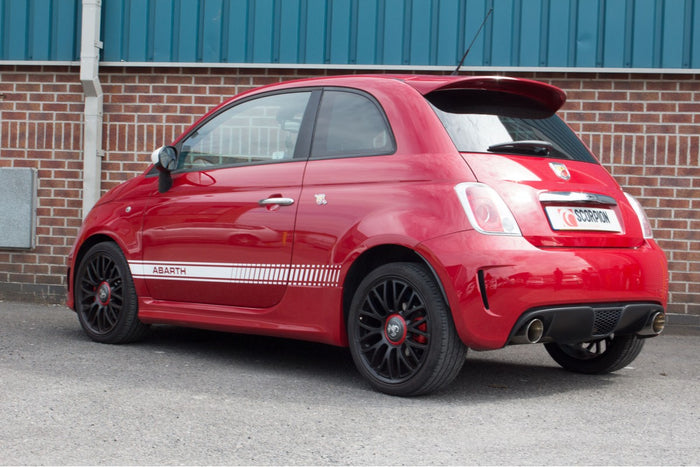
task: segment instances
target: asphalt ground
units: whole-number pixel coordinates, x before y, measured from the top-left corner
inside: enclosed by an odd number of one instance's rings
[[[374,392],[354,369],[348,350],[304,342],[159,326],[142,343],[120,346],[93,343],[82,332],[75,314],[64,307],[0,301],[0,464],[41,465],[167,464],[290,465],[483,465],[506,464],[529,465],[700,465],[700,328],[673,327],[659,337],[648,340],[640,356],[627,368],[606,376],[577,375],[560,370],[540,345],[515,346],[492,352],[470,352],[464,368],[454,383],[441,393],[406,400]]]

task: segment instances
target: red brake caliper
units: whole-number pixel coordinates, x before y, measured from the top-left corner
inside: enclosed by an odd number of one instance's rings
[[[413,336],[414,341],[420,344],[426,344],[427,340],[426,336],[420,335],[417,335]],[[416,327],[417,329],[423,332],[427,332],[427,324],[428,323],[424,322],[417,326]]]

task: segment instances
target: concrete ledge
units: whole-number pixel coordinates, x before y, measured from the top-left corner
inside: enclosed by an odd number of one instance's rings
[[[0,299],[11,301],[24,301],[32,303],[53,304],[64,304],[66,300],[66,287],[61,285],[34,284],[14,283],[0,283]]]
[[[676,314],[667,314],[667,324],[670,326],[696,326],[700,327],[700,315]]]

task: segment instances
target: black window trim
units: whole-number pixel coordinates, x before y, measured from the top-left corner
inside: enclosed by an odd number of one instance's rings
[[[305,92],[310,92],[309,100],[302,120],[293,158],[289,159],[263,161],[217,166],[209,168],[179,168],[172,171],[173,175],[184,173],[225,169],[262,165],[298,162],[307,160],[309,155],[312,124],[315,120],[319,99],[320,101],[321,87],[301,87],[297,88],[288,88],[259,93],[235,100],[222,107],[194,126],[190,127],[174,147],[179,160],[182,146],[187,139],[212,120],[232,108],[250,101],[277,95]],[[158,173],[154,167],[147,175],[154,175]]]
[[[212,171],[216,170],[261,165],[287,163],[314,160],[324,160],[346,158],[387,156],[394,155],[397,150],[396,139],[391,125],[384,109],[376,98],[368,92],[356,88],[341,86],[302,86],[282,89],[259,93],[233,100],[210,115],[195,126],[190,127],[174,147],[179,159],[183,143],[193,134],[213,119],[232,108],[241,104],[264,97],[301,92],[311,92],[302,121],[297,142],[295,148],[294,157],[290,159],[269,161],[258,161],[249,163],[218,166],[206,169],[201,168],[179,169],[172,171],[172,175],[202,171]],[[311,157],[311,150],[316,130],[318,115],[323,94],[327,91],[333,91],[353,93],[363,96],[375,105],[388,131],[388,136],[391,141],[391,151],[374,154],[335,155]],[[145,175],[149,177],[157,175],[157,171],[154,167]]]

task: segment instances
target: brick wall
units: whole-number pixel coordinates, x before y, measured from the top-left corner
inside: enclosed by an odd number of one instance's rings
[[[66,257],[81,221],[81,202],[82,90],[79,80],[79,69],[64,67],[0,67],[0,167],[30,167],[38,169],[38,192],[36,232],[36,248],[32,250],[0,250],[0,297],[34,297],[55,302],[64,295]]]
[[[541,73],[512,74],[553,83],[566,91],[569,97],[562,114],[627,191],[638,197],[647,210],[658,241],[667,253],[670,271],[670,313],[700,315],[700,200],[700,75]],[[37,215],[37,247],[31,251],[0,250],[0,298],[38,298],[49,301],[63,301],[65,260],[80,223],[82,120],[82,91],[77,67],[0,66],[0,167],[36,167],[39,172],[39,199]],[[104,192],[145,169],[150,152],[156,147],[169,142],[206,111],[228,97],[249,88],[276,81],[322,73],[308,70],[223,69],[101,68],[100,78],[105,95],[103,137],[104,154],[102,187]]]
[[[576,76],[571,79],[552,79],[552,83],[566,90],[569,99],[564,109],[564,117],[572,126],[626,191],[638,198],[650,219],[656,240],[665,251],[669,262],[670,290],[669,312],[674,313],[700,315],[700,149],[700,75],[607,75]]]

